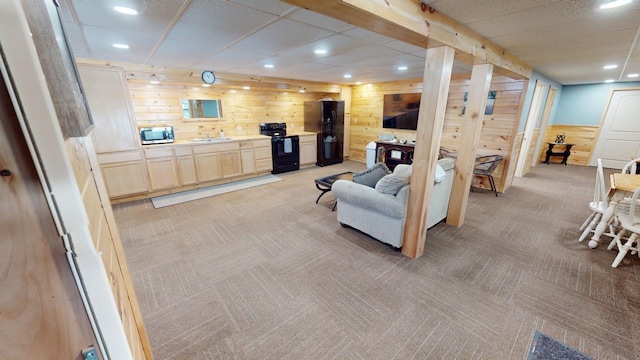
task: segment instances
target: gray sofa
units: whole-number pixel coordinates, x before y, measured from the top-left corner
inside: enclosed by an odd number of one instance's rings
[[[352,227],[396,248],[402,247],[403,235],[405,223],[405,217],[409,194],[410,185],[406,185],[395,195],[379,193],[375,188],[345,180],[337,180],[332,187],[332,193],[337,198],[338,220],[341,224]],[[428,216],[428,227],[432,227],[446,218],[454,173],[455,160],[450,158],[444,158],[437,161],[441,168],[445,171],[446,175],[442,181],[435,183]]]

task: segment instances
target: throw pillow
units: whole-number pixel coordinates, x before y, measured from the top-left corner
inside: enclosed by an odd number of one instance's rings
[[[395,172],[391,174],[385,176],[381,179],[378,182],[375,186],[375,189],[379,192],[385,194],[390,194],[395,196],[400,190],[401,188],[410,183],[411,172],[407,171],[401,172]]]
[[[376,183],[383,177],[391,172],[385,164],[380,161],[371,167],[359,173],[353,174],[353,182],[371,187],[375,187]]]
[[[446,173],[442,167],[438,164],[436,164],[435,181],[437,183],[439,183],[446,178]]]

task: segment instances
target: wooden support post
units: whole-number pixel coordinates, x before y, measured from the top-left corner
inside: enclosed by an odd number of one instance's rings
[[[455,175],[452,187],[446,223],[455,226],[461,226],[464,222],[470,189],[473,178],[473,170],[475,163],[475,159],[483,122],[488,91],[489,91],[491,83],[493,70],[493,65],[489,64],[481,64],[473,66],[460,139],[460,145],[455,166]]]
[[[426,58],[422,92],[412,174],[402,250],[403,254],[416,259],[423,253],[426,236],[428,210],[433,192],[435,171],[443,126],[455,52],[453,48],[444,46],[436,48],[431,48],[426,51]]]

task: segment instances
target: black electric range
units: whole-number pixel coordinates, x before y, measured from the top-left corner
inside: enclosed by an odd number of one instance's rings
[[[260,134],[263,135],[271,136],[272,150],[272,162],[273,168],[272,173],[274,174],[297,170],[299,169],[299,136],[295,135],[289,136],[286,135],[286,123],[260,123]]]

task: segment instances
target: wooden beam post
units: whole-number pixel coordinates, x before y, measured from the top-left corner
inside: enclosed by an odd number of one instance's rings
[[[491,83],[493,70],[493,65],[489,64],[480,64],[473,66],[467,98],[465,113],[463,117],[461,134],[460,139],[460,145],[455,166],[455,175],[452,187],[446,223],[455,226],[461,226],[464,222],[468,200],[470,187],[473,179],[473,170],[475,163],[475,158],[482,128],[488,91],[489,91]]]
[[[443,126],[455,52],[450,46],[427,49],[418,125],[410,189],[410,196],[408,202],[402,252],[412,258],[417,258],[423,253],[426,236],[428,209],[430,204],[434,186],[435,171]]]

